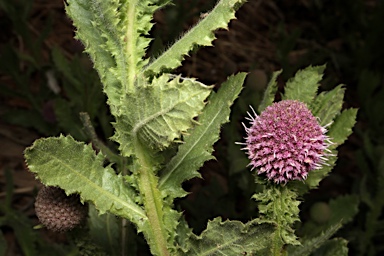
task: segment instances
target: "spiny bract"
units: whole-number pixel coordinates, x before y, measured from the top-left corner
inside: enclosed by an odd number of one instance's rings
[[[251,161],[249,165],[258,170],[258,174],[265,174],[269,180],[279,183],[285,183],[290,180],[302,180],[306,179],[309,172],[314,169],[319,169],[325,163],[328,149],[327,148],[331,143],[326,133],[326,128],[321,126],[305,104],[294,100],[284,100],[273,104],[265,109],[260,116],[250,117],[251,127],[245,127],[247,134],[245,148]]]
[[[81,204],[80,199],[78,195],[73,195],[67,196],[63,190],[59,188],[55,187],[43,187],[39,192],[36,198],[35,207],[36,214],[42,224],[49,229],[56,232],[63,232],[68,231],[74,228],[79,225],[84,221],[87,216],[88,210],[88,206]]]

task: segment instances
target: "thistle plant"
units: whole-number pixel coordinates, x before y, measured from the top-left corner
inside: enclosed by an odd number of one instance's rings
[[[337,149],[351,133],[356,118],[356,109],[342,110],[344,87],[340,85],[328,92],[317,93],[325,66],[309,67],[299,72],[286,84],[281,103],[273,103],[277,92],[276,79],[280,72],[275,72],[265,92],[263,100],[252,117],[245,144],[258,188],[253,197],[258,203],[258,217],[244,223],[237,220],[223,220],[219,217],[209,221],[206,229],[200,234],[194,234],[180,211],[174,205],[174,200],[188,194],[181,186],[184,181],[200,176],[198,169],[208,160],[212,159],[213,145],[219,138],[221,126],[229,120],[231,106],[240,93],[246,73],[231,75],[216,93],[213,88],[194,79],[171,73],[176,68],[180,66],[185,55],[197,46],[209,46],[215,38],[213,32],[220,28],[227,28],[229,21],[235,18],[235,11],[245,2],[241,0],[220,0],[211,12],[159,56],[152,59],[145,58],[151,40],[148,35],[152,25],[151,20],[154,12],[171,2],[166,0],[68,0],[66,10],[77,29],[77,38],[82,41],[98,72],[114,122],[114,135],[111,139],[119,145],[118,152],[105,146],[97,137],[86,113],[80,115],[92,144],[76,141],[70,135],[40,139],[24,151],[28,167],[45,186],[61,187],[67,195],[78,194],[82,203],[89,204],[87,240],[99,244],[100,254],[115,255],[135,255],[136,232],[142,233],[153,255],[308,255],[317,250],[339,251],[346,255],[346,241],[340,238],[328,240],[341,226],[354,216],[357,199],[346,196],[330,203],[331,216],[328,222],[311,229],[305,223],[302,228],[311,231],[298,238],[292,225],[299,221],[299,198],[308,191],[317,187],[320,181],[328,175],[336,161]],[[337,204],[351,210],[340,214]]]

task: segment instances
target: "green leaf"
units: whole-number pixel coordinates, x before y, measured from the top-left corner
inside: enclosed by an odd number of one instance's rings
[[[277,77],[282,73],[282,69],[278,71],[274,72],[268,85],[264,93],[263,99],[258,108],[258,112],[260,113],[267,107],[271,105],[275,99],[276,93],[278,89],[277,84]]]
[[[189,129],[193,124],[193,118],[198,115],[205,105],[204,101],[211,91],[211,87],[205,85],[193,79],[177,77],[167,74],[165,74],[160,77],[154,79],[150,85],[137,86],[137,91],[134,95],[128,94],[124,102],[123,115],[119,116],[115,125],[116,131],[114,138],[120,145],[120,149],[124,156],[129,156],[135,153],[134,145],[138,142],[144,148],[156,150],[163,150],[167,147]]]
[[[153,74],[158,74],[164,71],[168,71],[176,68],[181,65],[181,62],[188,53],[197,46],[211,46],[212,42],[215,38],[213,31],[220,28],[227,28],[230,20],[235,19],[235,11],[246,1],[242,0],[220,0],[212,11],[202,20],[199,23],[186,33],[167,50],[157,58],[150,63],[144,70],[145,72]]]
[[[323,92],[318,95],[311,104],[310,107],[313,115],[319,118],[320,125],[324,126],[330,124],[333,120],[340,112],[342,107],[345,90],[342,85],[340,85],[328,92]]]
[[[154,1],[144,1],[136,0],[126,1],[112,0],[108,1],[102,0],[67,0],[68,4],[66,7],[67,14],[71,17],[77,29],[77,36],[83,43],[94,62],[95,66],[104,85],[104,90],[108,97],[112,114],[116,116],[118,113],[118,108],[121,97],[126,92],[133,92],[134,90],[136,76],[144,65],[149,61],[144,58],[146,50],[151,40],[147,36],[153,24],[151,22],[152,16],[155,10],[163,6],[169,2],[164,0]]]
[[[29,170],[36,174],[39,179],[47,186],[58,186],[65,190],[67,194],[79,193],[82,200],[92,202],[101,213],[109,212],[127,218],[135,223],[140,227],[147,219],[147,218],[142,208],[136,205],[133,198],[136,196],[128,184],[124,183],[123,179],[121,175],[116,175],[113,169],[109,166],[104,168],[103,163],[105,159],[101,153],[96,155],[91,146],[75,141],[70,135],[36,140],[33,145],[25,150],[25,157]]]
[[[256,221],[252,221],[246,224],[239,221],[228,221],[222,222],[220,218],[216,218],[209,222],[206,230],[199,236],[193,235],[190,239],[187,247],[188,251],[187,255],[196,255],[200,256],[217,255],[270,255],[269,249],[271,245],[271,237],[275,229],[274,224],[264,223],[260,224]]]
[[[318,236],[313,238],[303,238],[301,242],[302,246],[288,246],[287,250],[289,256],[305,256],[309,255],[326,242],[333,235],[341,228],[342,225],[343,224],[339,223],[330,227]]]
[[[118,1],[108,1],[98,0],[94,1],[86,0],[68,0],[66,8],[67,13],[72,19],[74,24],[77,29],[77,37],[84,43],[87,52],[91,57],[102,81],[105,86],[104,90],[111,102],[119,102],[122,90],[122,77],[126,77],[118,72],[127,72],[120,69],[127,67],[126,55],[123,44],[119,36],[124,35],[123,26],[113,26],[121,21],[116,15],[119,5]],[[116,109],[111,108],[112,114],[116,115]]]
[[[285,100],[289,99],[290,100],[297,100],[305,103],[310,105],[311,101],[315,98],[318,88],[320,84],[318,83],[321,81],[325,67],[325,65],[321,66],[316,66],[314,67],[310,66],[304,69],[297,72],[294,77],[290,79],[287,83],[285,88],[285,92],[283,98]]]
[[[217,94],[212,94],[207,105],[198,120],[200,124],[191,131],[189,136],[185,136],[184,144],[180,145],[177,155],[167,164],[161,175],[159,182],[159,188],[167,195],[174,197],[183,197],[185,194],[181,187],[181,182],[200,175],[197,171],[205,161],[212,159],[213,145],[219,138],[220,130],[221,125],[229,121],[230,107],[241,91],[246,73],[241,73],[234,76],[229,77],[227,81],[222,85]]]
[[[341,114],[337,116],[333,124],[330,128],[328,134],[328,135],[333,143],[336,143],[331,148],[335,148],[340,145],[344,143],[344,142],[352,132],[353,127],[356,122],[357,109],[352,108],[350,109],[344,110]]]

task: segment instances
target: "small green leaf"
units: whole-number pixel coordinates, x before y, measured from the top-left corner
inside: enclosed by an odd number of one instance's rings
[[[246,224],[239,221],[228,221],[222,222],[220,217],[209,222],[206,230],[199,236],[192,235],[188,243],[188,251],[187,255],[205,256],[212,255],[270,255],[269,249],[271,245],[271,237],[275,229],[274,224],[263,223],[259,223],[256,221],[252,221]]]
[[[134,95],[128,94],[126,97],[122,115],[117,118],[114,140],[120,143],[120,149],[125,157],[134,154],[134,145],[137,141],[144,148],[157,150],[163,150],[169,146],[175,139],[179,139],[182,133],[185,133],[193,124],[193,118],[198,115],[205,105],[204,101],[210,93],[212,87],[207,86],[193,79],[177,77],[173,77],[169,74],[165,74],[160,77],[154,79],[150,85],[142,85],[137,87],[137,91]]]
[[[200,115],[198,120],[201,125],[196,126],[191,132],[189,136],[185,136],[184,144],[180,145],[177,155],[167,164],[159,180],[159,187],[164,193],[173,197],[183,197],[185,194],[181,187],[181,182],[200,175],[197,171],[203,164],[206,161],[213,158],[211,154],[213,150],[212,146],[219,138],[221,124],[229,121],[230,107],[241,91],[246,74],[241,73],[234,76],[229,77],[227,81],[223,84],[217,94],[213,94],[209,99],[209,103],[205,108],[203,113]]]
[[[235,11],[246,1],[242,0],[220,0],[212,11],[194,27],[186,33],[167,50],[156,59],[151,62],[144,70],[145,72],[150,73],[158,74],[164,71],[168,71],[176,68],[181,65],[181,63],[185,56],[196,46],[211,46],[215,36],[213,32],[217,29],[222,28],[227,28],[230,20],[235,19]]]
[[[58,186],[65,190],[67,194],[78,193],[83,201],[91,201],[100,212],[101,214],[108,211],[114,214],[127,218],[140,226],[147,218],[142,208],[135,204],[133,198],[136,196],[131,188],[123,180],[122,175],[116,175],[113,169],[110,166],[103,168],[104,156],[100,153],[96,155],[91,146],[75,141],[70,135],[36,140],[33,145],[25,150],[25,157],[29,170],[36,174],[39,179],[47,186]]]
[[[263,99],[258,108],[258,112],[261,113],[266,107],[270,106],[274,102],[277,90],[278,90],[277,83],[277,77],[282,73],[282,69],[278,71],[274,72],[270,81],[264,93]]]
[[[323,92],[318,95],[311,104],[310,107],[314,116],[318,117],[320,121],[320,125],[324,126],[330,124],[333,120],[340,112],[342,107],[345,89],[342,85],[340,85],[328,92]]]
[[[328,135],[331,139],[332,142],[335,143],[332,147],[335,148],[340,145],[344,143],[344,142],[352,132],[353,127],[356,122],[357,109],[352,108],[350,109],[344,110],[341,114],[337,116],[333,124],[330,128],[328,134]]]
[[[310,66],[304,69],[297,72],[294,77],[290,79],[287,83],[285,88],[285,92],[283,98],[285,100],[289,99],[290,100],[297,100],[305,103],[309,105],[316,95],[319,86],[319,82],[321,81],[325,67],[325,65],[321,66],[316,66],[314,67]]]

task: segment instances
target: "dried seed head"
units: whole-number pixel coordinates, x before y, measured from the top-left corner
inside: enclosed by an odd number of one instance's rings
[[[59,188],[55,187],[43,187],[38,193],[35,203],[35,208],[36,214],[39,219],[41,223],[49,229],[56,232],[63,232],[68,231],[74,228],[79,225],[83,222],[87,216],[88,210],[88,206],[81,204],[80,199],[78,195],[73,195],[67,196],[63,190]]]
[[[314,169],[319,169],[325,162],[328,155],[325,151],[331,143],[325,134],[327,130],[321,126],[304,103],[292,100],[283,100],[268,107],[262,112],[260,116],[251,117],[251,127],[246,128],[247,135],[245,144],[252,169],[257,169],[259,174],[265,174],[269,180],[273,180],[276,183],[285,183],[290,180],[303,180],[307,178],[308,172]]]

